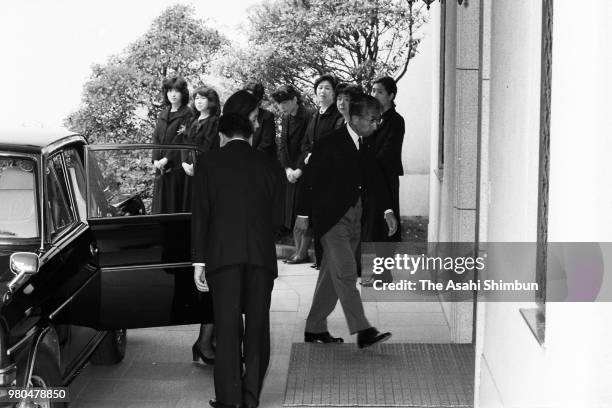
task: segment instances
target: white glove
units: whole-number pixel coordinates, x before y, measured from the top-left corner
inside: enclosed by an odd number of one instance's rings
[[[185,172],[188,176],[193,176],[194,174],[194,169],[193,164],[189,164],[183,161],[182,166]]]

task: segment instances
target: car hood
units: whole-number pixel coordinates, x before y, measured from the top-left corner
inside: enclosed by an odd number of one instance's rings
[[[37,245],[22,245],[16,246],[10,245],[12,246],[0,246],[0,307],[2,306],[5,300],[5,295],[8,290],[8,284],[15,276],[10,269],[10,255],[16,252],[37,252]]]

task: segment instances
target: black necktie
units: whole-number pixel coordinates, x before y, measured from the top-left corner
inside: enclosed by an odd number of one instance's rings
[[[358,148],[360,152],[361,152],[364,146],[363,139],[362,137],[358,137],[358,146],[359,146]]]

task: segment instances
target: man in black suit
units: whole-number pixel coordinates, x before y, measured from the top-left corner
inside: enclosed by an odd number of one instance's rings
[[[302,229],[308,228],[309,218],[313,219],[315,238],[320,240],[323,247],[323,257],[311,308],[306,323],[305,342],[342,343],[342,339],[331,336],[327,329],[327,318],[340,300],[351,334],[356,334],[359,348],[367,347],[391,338],[391,333],[381,333],[369,323],[365,315],[360,295],[356,287],[357,277],[357,267],[356,258],[361,232],[362,204],[367,205],[368,197],[374,197],[384,205],[378,216],[386,221],[391,236],[396,231],[397,223],[391,208],[391,194],[373,155],[369,153],[362,142],[362,138],[371,136],[380,121],[381,109],[379,102],[373,97],[361,94],[351,99],[349,107],[350,122],[315,144],[309,163],[308,187],[304,188],[296,225]]]
[[[392,195],[392,208],[396,217],[400,220],[399,205],[399,194],[400,178],[403,174],[402,157],[402,147],[405,130],[404,118],[395,109],[395,98],[397,94],[397,85],[395,80],[387,75],[376,80],[373,85],[372,94],[381,104],[383,111],[380,125],[375,133],[367,142],[382,170]],[[362,241],[376,242],[376,255],[385,257],[392,256],[395,251],[389,242],[398,242],[402,241],[401,228],[392,236],[387,236],[384,224],[378,217],[367,216],[365,223],[365,228],[362,228]],[[381,275],[374,275],[362,280],[361,284],[366,287],[371,287],[377,279],[388,283],[394,281],[390,270],[385,268]],[[369,204],[375,207],[375,201]]]
[[[252,123],[243,115],[227,112],[219,120],[219,131],[224,147],[207,153],[196,163],[193,188],[192,225],[192,247],[195,283],[200,291],[210,290],[212,296],[217,343],[214,376],[216,399],[209,403],[214,407],[257,407],[270,355],[270,338],[269,315],[272,288],[277,274],[277,265],[274,239],[282,177],[279,167],[264,153],[253,149],[249,143],[253,130]],[[242,312],[245,316],[244,348],[245,370],[241,377],[241,336]]]

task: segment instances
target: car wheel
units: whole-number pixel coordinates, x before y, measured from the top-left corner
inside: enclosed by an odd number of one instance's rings
[[[111,365],[116,364],[122,361],[125,355],[127,337],[125,328],[120,330],[115,330],[109,331],[96,350],[92,355],[90,360],[93,365]]]
[[[60,370],[57,363],[57,360],[48,350],[41,348],[36,357],[32,374],[29,384],[29,387],[44,389],[58,387],[62,387],[62,380]],[[68,407],[68,403],[48,400],[37,400],[36,405],[32,405],[43,408],[64,408]]]

